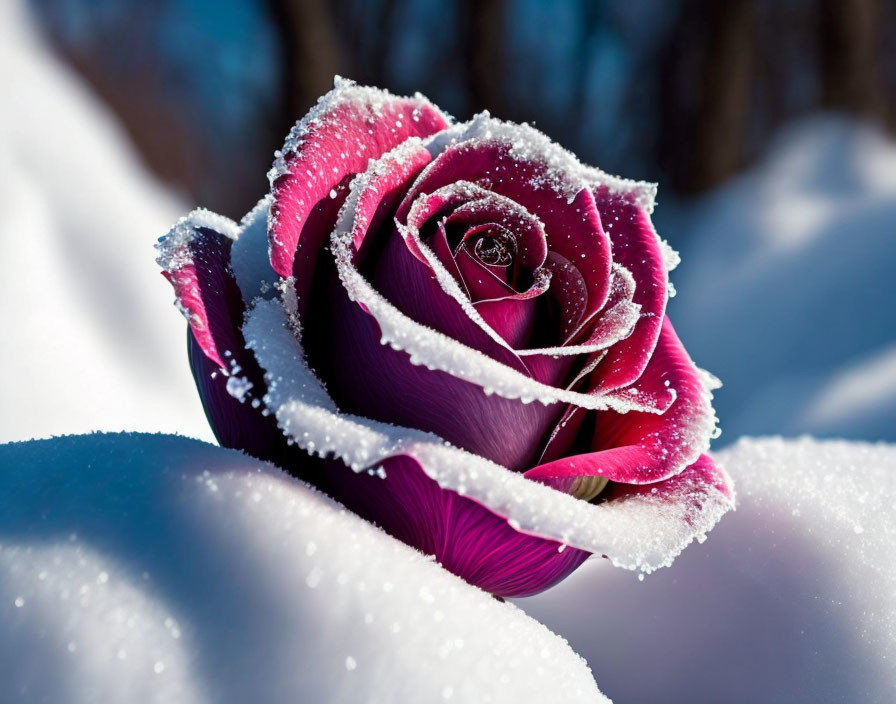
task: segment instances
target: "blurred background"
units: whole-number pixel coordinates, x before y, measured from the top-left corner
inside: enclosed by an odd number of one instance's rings
[[[869,439],[896,439],[896,288],[891,274],[896,257],[896,3],[888,0],[691,0],[658,3],[645,0],[218,0],[10,0],[6,10],[5,151],[28,163],[44,212],[60,214],[41,252],[58,249],[63,260],[77,250],[86,267],[60,294],[78,311],[67,314],[54,302],[45,315],[98,318],[75,327],[111,338],[114,358],[106,363],[143,388],[153,375],[172,379],[170,387],[155,379],[145,393],[161,409],[150,415],[129,407],[104,416],[121,383],[99,372],[72,386],[68,374],[49,374],[48,387],[71,389],[71,403],[57,403],[56,428],[159,426],[158,415],[170,417],[172,426],[207,438],[207,431],[170,347],[160,282],[153,280],[151,244],[177,215],[198,204],[239,219],[265,191],[272,155],[291,126],[340,75],[402,93],[422,92],[462,121],[484,108],[505,119],[531,122],[584,159],[614,174],[660,182],[657,229],[684,257],[673,279],[680,294],[670,305],[673,319],[697,362],[724,379],[717,401],[726,440],[747,433],[811,433]],[[4,232],[8,281],[17,277],[21,233]],[[111,349],[87,350],[74,338],[65,359],[84,358],[89,369]],[[30,382],[9,407],[46,409]],[[105,403],[84,407],[85,394],[95,395],[98,383],[110,389]],[[30,328],[31,360],[41,360],[46,348]],[[46,376],[46,364],[35,361],[22,377]],[[26,296],[31,306],[40,295],[56,302],[43,286]],[[23,211],[30,229],[41,228],[31,206]],[[4,351],[22,367],[21,346]],[[6,426],[28,430],[27,414]],[[121,291],[96,283],[117,276]],[[109,165],[127,155],[126,174]],[[19,302],[10,299],[7,317],[15,317]],[[183,414],[166,411],[174,396]],[[126,278],[122,257],[136,268]],[[23,202],[7,184],[8,199]]]
[[[187,368],[184,323],[155,264],[153,244],[178,218],[199,204],[238,219],[267,191],[266,172],[289,127],[330,87],[335,73],[402,93],[422,92],[462,121],[485,108],[502,118],[531,122],[584,160],[615,174],[659,182],[656,228],[682,254],[669,313],[694,360],[724,380],[715,402],[723,430],[717,449],[744,435],[781,434],[896,441],[896,3],[891,0],[567,0],[154,0],[3,0],[0,5],[0,309],[4,332],[0,337],[0,442],[98,430],[164,431],[212,440]],[[812,545],[768,553],[792,527],[758,518],[746,492],[743,507],[702,546],[693,546],[669,569],[641,583],[595,560],[560,587],[520,605],[569,640],[591,662],[602,688],[621,702],[890,702],[867,696],[863,656],[850,643],[867,641],[862,618],[878,618],[861,597],[842,608],[843,590],[810,564]],[[859,547],[826,546],[817,557],[847,566],[874,553]],[[826,519],[810,523],[809,533],[825,535]]]

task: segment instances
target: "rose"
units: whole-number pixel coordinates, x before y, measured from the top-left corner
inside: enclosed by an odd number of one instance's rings
[[[292,130],[270,173],[271,193],[239,224],[199,209],[180,221],[160,244],[160,262],[189,321],[189,358],[206,413],[220,443],[268,459],[309,481],[395,536],[437,558],[446,568],[498,596],[534,594],[565,577],[592,553],[608,556],[618,565],[646,570],[668,563],[692,539],[705,533],[731,505],[730,481],[706,453],[715,426],[710,377],[695,368],[664,314],[675,255],[657,236],[649,219],[655,189],[584,166],[531,127],[499,122],[484,114],[457,126],[421,95],[405,99],[338,79],[335,88]]]

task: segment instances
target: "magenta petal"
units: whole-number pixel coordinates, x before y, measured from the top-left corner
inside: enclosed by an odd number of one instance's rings
[[[595,190],[595,196],[602,220],[612,241],[613,259],[631,273],[637,283],[633,301],[641,306],[641,317],[630,336],[612,347],[594,372],[594,391],[599,392],[610,391],[630,384],[640,377],[659,338],[667,300],[668,272],[659,240],[648,215],[643,206],[622,195],[612,192],[606,186]]]
[[[612,411],[595,411],[593,417],[592,452],[547,462],[526,472],[525,476],[559,487],[569,482],[552,482],[579,476],[600,476],[626,484],[647,484],[663,480],[678,473],[708,447],[715,425],[715,418],[707,391],[697,369],[686,353],[667,318],[654,353],[637,385],[640,394],[655,395],[674,390],[675,400],[663,414],[632,411],[623,414]]]
[[[434,555],[443,567],[488,592],[501,597],[520,597],[538,593],[564,579],[588,557],[589,553],[570,547],[565,547],[558,541],[520,532],[511,527],[507,520],[473,499],[443,488],[427,474],[415,459],[405,454],[386,459],[381,466],[386,476],[354,472],[338,461],[331,462],[328,468],[328,483],[333,494],[350,509],[382,527],[386,532],[428,554]]]
[[[163,273],[174,288],[178,304],[184,312],[198,344],[206,356],[223,369],[229,371],[231,367],[230,356],[244,347],[239,330],[245,308],[240,291],[229,269],[230,255],[233,239],[206,226],[191,226],[188,220],[178,226],[190,230],[186,240],[176,245],[180,251],[172,256],[171,263]]]
[[[309,293],[319,251],[332,230],[338,209],[346,195],[348,182],[352,176],[366,170],[369,159],[376,159],[411,137],[426,137],[448,126],[447,118],[423,97],[399,98],[379,89],[358,87],[347,81],[340,81],[293,130],[272,173],[272,192],[274,197],[269,234],[272,266],[281,276],[296,275],[300,301]]]
[[[672,501],[680,501],[682,496],[694,496],[697,490],[704,490],[711,487],[719,492],[730,501],[734,501],[734,487],[730,476],[716,464],[710,455],[702,453],[696,461],[672,477],[655,483],[638,485],[630,484],[610,484],[602,497],[608,501],[624,501],[626,497],[642,494],[647,494]]]

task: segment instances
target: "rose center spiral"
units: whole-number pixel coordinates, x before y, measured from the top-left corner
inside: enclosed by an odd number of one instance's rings
[[[516,238],[505,228],[498,225],[487,225],[480,228],[473,228],[478,231],[469,233],[465,243],[468,249],[472,246],[472,254],[483,264],[489,266],[508,267],[513,264],[517,254],[517,245]]]

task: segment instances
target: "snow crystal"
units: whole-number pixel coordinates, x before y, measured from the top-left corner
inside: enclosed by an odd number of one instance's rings
[[[738,509],[717,527],[705,545],[692,547],[670,568],[637,583],[626,573],[591,562],[550,592],[518,602],[522,608],[565,637],[589,660],[606,692],[619,701],[708,702],[749,702],[786,701],[792,704],[827,702],[893,703],[896,682],[896,562],[896,445],[786,439],[742,440],[717,455],[738,485]],[[595,593],[613,608],[594,608]]]
[[[443,487],[465,493],[525,530],[607,557],[619,566],[648,572],[669,564],[692,540],[704,537],[729,507],[727,499],[713,489],[691,486],[682,487],[680,497],[662,499],[647,493],[630,496],[624,501],[593,505],[532,481],[487,460],[449,445],[434,435],[340,413],[304,360],[301,348],[281,306],[275,301],[259,301],[249,314],[243,332],[266,374],[269,389],[264,402],[274,413],[283,431],[309,453],[340,458],[356,472],[372,467],[395,454],[407,454],[418,459],[425,471]]]
[[[584,662],[562,640],[509,604],[500,603],[295,479],[239,453],[172,436],[94,435],[0,446],[0,675],[5,695],[30,701],[122,701],[177,702],[307,701],[376,703],[437,701],[449,691],[454,701],[472,702],[564,701],[606,703]]]

